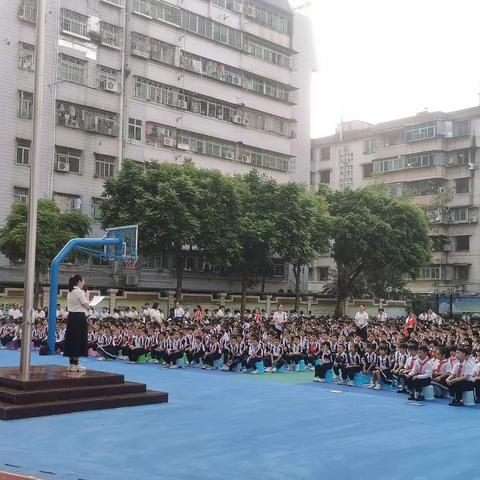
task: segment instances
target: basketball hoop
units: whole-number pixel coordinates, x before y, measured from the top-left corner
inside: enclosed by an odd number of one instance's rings
[[[124,260],[125,268],[127,270],[136,270],[137,264],[137,260],[135,259]]]

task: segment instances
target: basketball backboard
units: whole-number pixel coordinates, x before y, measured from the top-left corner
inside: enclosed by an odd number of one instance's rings
[[[105,238],[120,238],[123,243],[119,246],[106,246],[104,250],[104,256],[105,260],[114,261],[136,262],[138,259],[138,225],[129,225],[131,226],[126,226],[111,228],[107,228]]]

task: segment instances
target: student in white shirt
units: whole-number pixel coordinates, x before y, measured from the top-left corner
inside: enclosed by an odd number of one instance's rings
[[[378,310],[377,321],[381,322],[385,322],[388,320],[388,316],[386,312],[385,312],[383,308],[381,308]]]
[[[283,306],[280,304],[275,312],[274,311],[273,318],[273,323],[276,329],[281,332],[283,329],[288,320],[287,315],[287,313],[283,311]]]
[[[181,306],[179,302],[176,302],[175,308],[174,311],[174,319],[177,323],[178,322],[182,321],[185,314],[185,312],[183,308]]]
[[[422,394],[422,389],[427,386],[430,385],[431,381],[432,368],[433,360],[429,359],[429,350],[427,346],[421,345],[418,349],[418,356],[411,371],[406,376],[406,384],[411,393],[409,400],[423,401],[424,397]]]
[[[458,347],[456,354],[457,359],[453,366],[451,374],[446,380],[450,393],[453,398],[449,405],[454,406],[463,406],[462,396],[464,391],[470,391],[474,389],[474,367],[472,363],[467,361],[466,358],[470,352],[466,347]]]
[[[355,315],[354,320],[356,327],[356,335],[361,337],[362,341],[367,341],[368,337],[368,324],[369,316],[365,309],[365,305],[360,303],[359,310]]]

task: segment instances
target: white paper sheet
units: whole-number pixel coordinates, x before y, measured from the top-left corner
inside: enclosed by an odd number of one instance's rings
[[[91,307],[95,307],[97,305],[102,301],[103,301],[105,297],[103,296],[94,296],[92,300],[90,301],[90,305]]]

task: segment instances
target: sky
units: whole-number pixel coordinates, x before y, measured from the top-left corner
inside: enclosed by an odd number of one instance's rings
[[[426,109],[449,111],[478,105],[480,88],[480,0],[311,0],[311,6],[299,11],[312,19],[318,68],[312,79],[312,138],[333,134],[339,121],[360,120],[375,123],[411,115]],[[293,6],[305,4],[307,0],[290,0]]]

